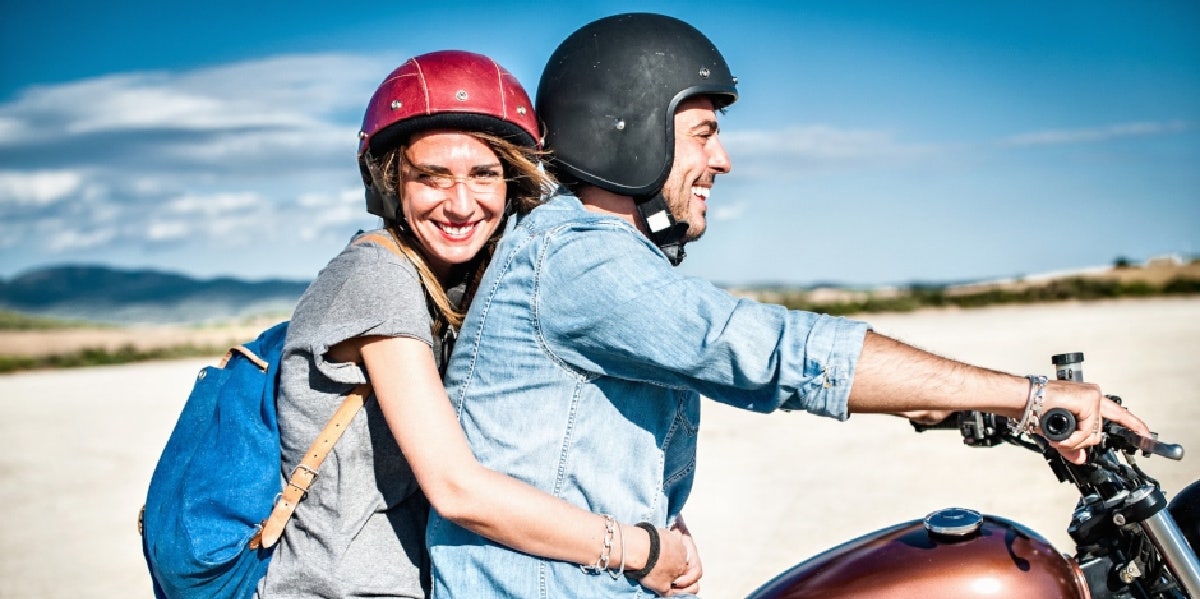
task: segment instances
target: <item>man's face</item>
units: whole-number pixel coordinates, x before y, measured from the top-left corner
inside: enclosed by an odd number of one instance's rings
[[[728,155],[720,142],[717,115],[711,100],[706,97],[693,97],[679,103],[674,116],[675,145],[673,165],[662,192],[674,218],[688,222],[689,227],[684,241],[694,241],[702,235],[706,228],[707,203],[716,175],[730,172],[731,165]]]

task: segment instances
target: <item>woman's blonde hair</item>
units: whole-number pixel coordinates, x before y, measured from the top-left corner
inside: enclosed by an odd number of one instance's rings
[[[433,333],[438,336],[448,327],[459,328],[504,228],[509,214],[526,214],[542,202],[542,198],[553,190],[556,185],[553,178],[539,166],[543,151],[515,144],[500,137],[480,132],[462,132],[485,144],[500,159],[507,184],[504,214],[498,227],[477,255],[467,263],[456,268],[454,281],[465,281],[466,287],[458,307],[449,297],[445,283],[439,280],[429,266],[423,249],[413,235],[410,227],[405,223],[401,206],[396,207],[397,220],[384,223],[400,249],[416,268],[433,315]],[[371,169],[373,184],[384,197],[395,197],[398,204],[402,204],[402,180],[409,144],[405,143],[392,148],[379,157]]]

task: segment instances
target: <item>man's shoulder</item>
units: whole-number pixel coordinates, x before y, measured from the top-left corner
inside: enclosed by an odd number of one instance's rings
[[[616,216],[588,211],[576,196],[564,192],[550,198],[523,219],[520,226],[533,236],[540,236],[553,243],[560,243],[566,240],[576,243],[592,240],[598,243],[630,243],[652,247],[648,239],[626,221]],[[585,233],[589,234],[585,237],[576,237]]]
[[[564,192],[550,197],[542,204],[538,206],[522,219],[522,225],[541,230],[557,226],[563,223],[580,222],[591,222],[600,216],[585,209],[582,203],[576,196]]]

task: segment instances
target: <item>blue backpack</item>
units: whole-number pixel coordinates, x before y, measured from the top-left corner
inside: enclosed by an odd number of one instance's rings
[[[143,550],[157,599],[249,599],[269,566],[273,546],[318,473],[319,467],[370,394],[370,384],[357,385],[346,397],[287,480],[283,480],[276,398],[282,350],[289,322],[284,321],[262,332],[253,342],[231,348],[219,365],[206,367],[200,373],[154,470],[139,521]],[[373,242],[404,258],[403,252],[390,236],[375,232],[357,236],[351,243]]]
[[[281,473],[281,450],[275,400],[281,358],[288,322],[282,322],[262,332],[255,341],[232,348],[219,365],[201,370],[154,471],[139,521],[144,553],[157,599],[250,598],[266,572],[275,542],[314,478],[322,461],[362,405],[370,386],[361,384],[349,394],[285,485]]]

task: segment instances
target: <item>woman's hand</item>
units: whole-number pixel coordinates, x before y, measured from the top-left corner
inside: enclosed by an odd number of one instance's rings
[[[699,582],[703,574],[703,569],[696,544],[681,515],[671,529],[683,535],[685,547],[688,551],[688,570],[672,583],[672,591],[667,595],[684,594],[690,594],[694,595],[699,593]]]
[[[1042,415],[1054,407],[1065,408],[1075,416],[1078,429],[1063,441],[1050,443],[1054,448],[1070,462],[1081,465],[1086,459],[1086,449],[1102,441],[1102,428],[1103,420],[1111,420],[1143,436],[1150,436],[1150,432],[1146,424],[1122,406],[1103,396],[1098,386],[1086,383],[1053,380],[1046,383]]]
[[[689,570],[689,555],[692,550],[688,546],[687,538],[678,531],[659,528],[659,558],[648,575],[638,581],[643,586],[661,596],[668,596],[678,591],[673,587],[674,583]]]

